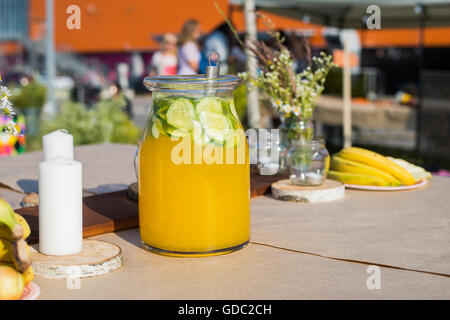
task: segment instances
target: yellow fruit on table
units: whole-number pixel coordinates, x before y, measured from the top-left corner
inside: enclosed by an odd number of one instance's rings
[[[20,274],[22,275],[24,282],[24,286],[28,285],[34,278],[34,271],[31,266],[24,272]],[[16,270],[14,264],[12,263],[0,262],[0,266],[7,266],[12,268]]]
[[[14,216],[18,224],[19,223],[23,228],[23,239],[27,239],[30,235],[31,234],[31,230],[29,225],[23,216],[20,215],[16,213],[14,213]]]
[[[432,176],[430,172],[427,171],[423,168],[419,166],[412,164],[405,160],[396,158],[386,157],[390,160],[396,163],[405,169],[413,176],[416,181],[420,181],[426,179],[431,179]]]
[[[25,286],[29,284],[34,278],[34,272],[31,266],[26,270],[26,271],[22,273],[23,281],[24,279],[24,284]]]
[[[23,227],[23,234],[22,239],[26,239],[30,236],[31,232],[31,230],[25,218],[20,215],[16,213],[14,213],[15,220]],[[0,238],[11,239],[12,239],[12,234],[11,230],[8,226],[1,224],[0,225]]]
[[[354,173],[341,172],[330,170],[328,173],[328,178],[339,181],[345,184],[361,185],[378,186],[390,186],[390,183],[379,177],[360,174]]]
[[[11,267],[7,266],[0,266],[0,300],[18,300],[22,295],[24,288],[24,280],[21,274]]]
[[[324,171],[327,172],[329,171],[330,167],[330,156],[328,155],[325,160],[325,167]]]
[[[382,155],[362,148],[351,147],[349,148],[344,148],[338,153],[339,157],[349,160],[354,161],[368,165],[377,168],[390,174],[400,181],[403,185],[412,185],[416,183],[414,177],[405,169],[394,162],[388,159]]]
[[[0,224],[3,224],[7,226],[11,229],[12,229],[17,222],[14,216],[14,212],[9,203],[4,200],[5,199],[0,198]]]
[[[332,169],[335,171],[351,173],[363,174],[364,175],[373,176],[381,178],[386,181],[392,186],[400,186],[402,183],[390,174],[386,172],[371,166],[358,162],[342,158],[335,154],[332,158]]]
[[[30,248],[27,244],[24,239],[10,241],[12,240],[0,238],[0,262],[12,263],[16,266],[14,267],[21,272],[23,272],[29,268],[31,264],[31,255]]]
[[[11,240],[0,238],[0,262],[13,262],[14,260],[14,256],[12,244]]]
[[[10,229],[11,233],[11,237],[14,239],[21,239],[23,236],[23,227],[17,222],[15,218],[15,214],[9,203],[5,201],[6,200],[0,198],[0,225],[6,226],[6,227]]]

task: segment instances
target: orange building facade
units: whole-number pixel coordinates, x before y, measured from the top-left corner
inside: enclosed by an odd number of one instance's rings
[[[178,33],[186,19],[194,18],[200,21],[204,33],[208,32],[223,21],[222,17],[214,6],[214,1],[218,4],[236,26],[238,30],[244,31],[245,23],[242,8],[228,5],[228,0],[142,0],[122,1],[100,0],[56,0],[55,5],[55,40],[57,50],[81,53],[98,53],[144,51],[149,52],[157,49],[158,44],[155,38],[167,32]],[[386,30],[360,31],[362,46],[366,48],[387,47],[416,47],[419,43],[419,29],[387,29]],[[271,20],[277,29],[290,30],[306,30],[312,45],[317,48],[326,47],[326,42],[322,35],[323,27],[271,14],[267,12],[261,12]],[[32,41],[42,39],[45,35],[45,0],[29,0],[29,34]],[[426,28],[424,40],[426,47],[450,47],[450,27]],[[80,7],[81,13],[81,29],[70,30],[65,24],[70,14],[66,12],[68,7],[75,4]],[[10,42],[1,44],[3,54],[12,54],[16,51],[21,50],[22,46]],[[258,18],[258,30],[268,30],[262,18]]]
[[[58,50],[68,50],[82,53],[95,52],[148,51],[154,50],[159,46],[154,38],[168,32],[178,33],[186,19],[194,18],[200,21],[203,32],[208,32],[224,21],[214,5],[215,1],[229,17],[230,16],[238,29],[243,31],[245,24],[241,9],[234,7],[231,11],[227,0],[217,0],[213,1],[205,0],[168,0],[164,1],[156,0],[111,1],[105,0],[57,0],[55,4],[55,42]],[[32,40],[41,39],[45,34],[45,0],[30,0],[30,36]],[[324,45],[321,33],[322,27],[305,24],[295,20],[267,14],[278,28],[289,29],[309,29],[313,32],[311,41],[317,46]],[[73,4],[78,5],[81,10],[81,29],[69,30],[66,25],[66,20],[71,15],[66,13],[66,9]],[[268,30],[260,18],[257,25],[260,30]]]
[[[55,5],[55,39],[58,50],[67,50],[81,52],[153,51],[158,46],[154,36],[159,36],[167,32],[178,33],[185,21],[190,18],[195,18],[201,22],[203,31],[207,33],[224,20],[213,5],[215,1],[232,20],[239,30],[243,30],[245,25],[244,18],[241,8],[237,7],[230,7],[227,0],[144,0],[122,1],[100,0],[56,0]],[[394,29],[396,30],[361,31],[361,39],[364,47],[414,47],[418,45],[420,32],[416,29]],[[321,26],[308,24],[295,20],[274,15],[264,11],[277,28],[295,30],[308,29],[311,36],[311,42],[313,46],[320,47],[325,45]],[[33,41],[43,37],[45,32],[45,0],[30,0],[30,35]],[[432,47],[450,47],[450,28],[428,28],[425,33],[425,45]],[[69,30],[66,25],[66,21],[69,15],[66,11],[69,6],[75,4],[81,8],[81,30]],[[259,31],[267,29],[261,18],[257,20]]]

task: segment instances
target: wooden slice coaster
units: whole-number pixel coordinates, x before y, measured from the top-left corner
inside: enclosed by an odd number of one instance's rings
[[[118,269],[122,264],[121,248],[114,244],[97,240],[83,239],[83,250],[78,254],[63,256],[52,256],[41,254],[38,250],[38,245],[34,245],[31,249],[32,266],[35,274],[44,277],[57,279],[68,278],[80,278],[91,277],[105,274],[111,271]]]
[[[333,180],[326,180],[321,186],[299,186],[293,184],[287,179],[273,183],[271,186],[273,198],[286,201],[303,202],[313,203],[330,201],[342,198],[345,196],[345,186],[340,182]]]

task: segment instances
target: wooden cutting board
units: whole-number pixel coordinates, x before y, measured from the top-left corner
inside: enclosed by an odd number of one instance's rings
[[[137,202],[128,199],[126,190],[115,192],[102,194],[83,198],[83,236],[86,237],[138,227],[138,206]],[[269,193],[272,182],[282,179],[280,176],[261,176],[255,174],[251,176],[251,198]],[[31,234],[27,241],[31,244],[37,243],[39,238],[38,213],[38,207],[27,207],[15,211],[24,217],[30,225],[31,230]]]

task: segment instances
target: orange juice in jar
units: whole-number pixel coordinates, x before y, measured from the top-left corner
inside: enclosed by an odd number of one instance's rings
[[[222,76],[212,79],[201,76],[160,76],[145,79],[144,83],[153,91],[152,108],[139,150],[139,219],[141,239],[146,249],[163,255],[184,256],[206,256],[227,253],[240,249],[248,243],[250,234],[250,184],[248,148],[244,132],[234,107],[233,90],[239,83],[239,78],[235,76]]]

